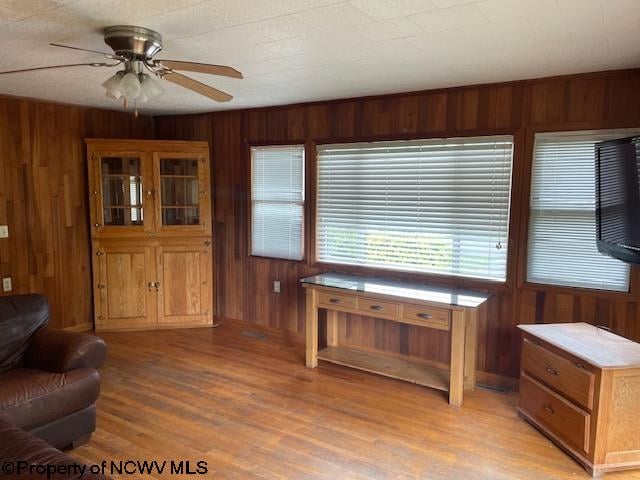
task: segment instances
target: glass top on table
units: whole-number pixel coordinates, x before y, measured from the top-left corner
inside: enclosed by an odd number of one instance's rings
[[[415,300],[463,307],[476,308],[486,301],[491,295],[484,293],[452,288],[436,287],[415,283],[383,279],[376,277],[335,273],[324,273],[300,279],[302,284],[341,289],[363,293],[371,293],[398,297],[409,300]]]

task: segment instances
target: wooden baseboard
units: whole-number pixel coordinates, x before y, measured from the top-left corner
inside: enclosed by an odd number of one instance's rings
[[[89,322],[85,322],[80,324],[79,324],[68,327],[62,329],[66,331],[79,332],[93,331],[93,323]]]

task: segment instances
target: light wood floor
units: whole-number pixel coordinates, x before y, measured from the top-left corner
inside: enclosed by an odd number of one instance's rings
[[[483,391],[467,394],[462,409],[450,408],[441,392],[321,362],[320,368],[312,372],[304,367],[303,347],[273,332],[266,340],[245,334],[252,327],[225,322],[217,329],[203,329],[102,334],[108,344],[108,359],[101,372],[103,389],[98,405],[98,428],[90,443],[70,453],[95,464],[105,459],[179,459],[208,461],[209,476],[189,478],[278,479],[457,479],[526,480],[590,478],[574,462],[515,414],[516,396]],[[640,473],[607,474],[606,479],[640,479]]]

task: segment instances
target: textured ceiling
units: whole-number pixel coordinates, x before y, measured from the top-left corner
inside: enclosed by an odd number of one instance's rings
[[[230,65],[245,73],[244,81],[196,74],[192,76],[234,95],[232,102],[220,104],[163,81],[167,94],[145,105],[143,111],[153,114],[211,111],[388,93],[640,66],[640,0],[206,0],[1,0],[0,5],[0,70],[97,60],[96,56],[47,46],[50,41],[106,51],[101,32],[106,25],[133,24],[158,30],[164,37],[164,50],[156,58],[179,59]],[[83,67],[71,69],[0,76],[0,93],[109,108],[120,108],[120,103],[106,98],[101,83],[113,73],[105,69]]]

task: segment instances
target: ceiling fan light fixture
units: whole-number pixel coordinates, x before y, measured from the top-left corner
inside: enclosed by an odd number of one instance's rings
[[[120,71],[115,74],[106,80],[102,85],[107,91],[107,95],[117,99],[121,97],[122,93],[119,88],[124,72]]]
[[[140,93],[141,85],[137,74],[133,72],[127,72],[122,78],[119,85],[119,90],[124,97],[130,102],[135,101]]]
[[[141,84],[141,94],[144,94],[148,99],[152,99],[164,93],[164,90],[160,83],[148,74],[143,74]]]

